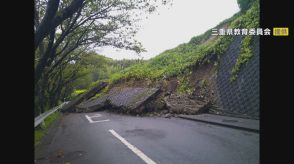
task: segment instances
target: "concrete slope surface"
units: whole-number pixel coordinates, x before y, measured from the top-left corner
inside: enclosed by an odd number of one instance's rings
[[[123,87],[125,88],[113,87],[109,92],[109,93],[94,100],[87,102],[83,103],[77,107],[83,110],[83,109],[89,111],[93,111],[105,106],[106,101],[111,105],[118,108],[126,109],[132,111],[136,110],[149,99],[160,91],[156,88],[150,88],[130,87]]]

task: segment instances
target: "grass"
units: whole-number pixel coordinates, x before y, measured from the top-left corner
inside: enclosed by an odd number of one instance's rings
[[[188,77],[189,76],[184,76],[177,78],[179,79],[178,81],[179,83],[177,89],[177,93],[182,94],[186,94],[191,95],[194,91],[194,89],[193,85],[191,85],[190,81]]]
[[[223,54],[232,40],[232,37],[228,36],[222,36],[212,41],[204,44],[197,45],[196,46],[194,42],[190,43],[186,43],[182,44],[175,48],[164,52],[146,62],[142,64],[138,64],[130,67],[118,73],[112,75],[110,79],[110,83],[115,83],[121,81],[119,80],[128,79],[126,80],[133,79],[137,80],[144,79],[149,79],[155,81],[165,79],[171,77],[177,76],[183,74],[186,72],[190,72],[193,66],[199,63],[203,60],[206,55],[211,54]]]
[[[230,79],[231,82],[236,80],[240,71],[241,67],[249,61],[253,56],[252,49],[252,45],[251,47],[253,37],[252,35],[248,35],[244,37],[241,43],[241,48],[240,53],[237,59],[235,64],[232,69]],[[242,15],[239,19],[235,21],[235,26],[238,27],[257,28],[259,25],[259,1],[255,1],[252,6],[246,13],[247,14]]]
[[[236,63],[233,68],[231,72],[230,82],[231,81],[235,81],[237,78],[239,72],[241,68],[241,66],[248,62],[253,56],[252,50],[250,45],[252,40],[252,36],[247,36],[242,40],[241,47],[241,52],[236,61]]]
[[[211,29],[201,35],[192,37],[188,43],[184,43],[172,49],[166,50],[155,57],[142,63],[138,63],[110,75],[108,81],[110,86],[126,80],[147,80],[154,82],[168,79],[171,77],[178,77],[181,83],[180,84],[179,92],[192,92],[189,83],[182,78],[189,75],[187,74],[192,71],[193,67],[205,61],[205,56],[213,54],[219,57],[226,52],[227,49],[234,37],[230,35],[211,37]],[[247,11],[237,13],[233,16],[223,21],[214,28],[251,28],[258,27],[259,23],[259,0],[256,0]],[[243,64],[247,62],[251,57],[247,55],[250,53],[250,47],[247,40],[242,41],[242,54],[233,69],[233,76],[237,77],[238,72]]]
[[[37,127],[35,128],[34,135],[35,146],[41,143],[41,142],[43,138],[47,133],[48,129],[56,119],[60,117],[61,113],[57,111],[55,112],[49,116],[44,120],[45,124],[41,124]]]
[[[184,43],[172,49],[164,51],[155,57],[143,63],[134,65],[110,76],[110,84],[119,82],[122,80],[128,80],[132,79],[135,80],[148,79],[152,81],[156,81],[166,79],[170,77],[178,77],[185,76],[186,73],[191,71],[194,66],[200,63],[204,60],[207,55],[211,54],[222,55],[227,49],[233,39],[233,36],[218,36],[214,39],[208,40],[211,36],[211,29],[201,35],[193,37],[191,39],[188,43]],[[256,1],[249,10],[243,13],[237,13],[232,17],[222,22],[214,28],[218,28],[226,26],[228,28],[251,28],[259,26],[259,1]],[[249,44],[251,43],[245,40],[242,49],[242,53],[248,54],[250,48]],[[245,62],[240,62],[236,64],[236,69],[234,69],[234,73],[238,73],[238,68]],[[181,91],[186,91],[188,84],[184,82],[182,88],[178,89]],[[240,58],[244,57],[243,54]]]
[[[80,95],[86,92],[87,91],[89,90],[86,89],[77,89],[76,91],[75,89],[71,95],[72,98],[75,98]]]

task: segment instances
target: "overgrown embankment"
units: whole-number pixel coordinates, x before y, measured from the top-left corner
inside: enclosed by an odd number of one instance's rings
[[[114,84],[122,80],[141,80],[147,79],[152,81],[156,81],[172,77],[176,77],[183,76],[191,72],[194,66],[203,62],[208,55],[221,55],[225,52],[232,41],[234,37],[229,35],[221,36],[219,35],[215,37],[211,35],[211,29],[201,35],[194,37],[187,43],[182,44],[173,49],[167,50],[163,52],[157,56],[142,64],[136,64],[120,72],[114,74],[109,78]],[[245,28],[257,28],[259,24],[259,3],[257,0],[252,6],[252,7],[245,12],[235,14],[234,16],[224,21],[214,28],[218,29],[221,28],[231,29],[238,28],[240,29]],[[245,46],[242,46],[242,55],[240,60],[234,70],[238,70],[238,69],[244,62],[243,58],[248,58],[243,56],[249,56],[250,52],[249,47],[249,43],[250,45],[252,36],[247,36],[242,43]],[[234,71],[235,75],[238,71]]]
[[[102,94],[98,94],[95,98],[107,94],[108,90],[114,87],[142,87],[159,88],[161,92],[156,98],[145,104],[146,111],[155,111],[166,110],[171,113],[180,113],[195,114],[200,111],[205,113],[208,108],[214,108],[216,101],[216,78],[222,56],[226,53],[231,43],[235,40],[237,36],[227,35],[221,35],[215,36],[211,35],[211,29],[201,35],[194,37],[187,43],[182,44],[173,49],[167,50],[155,57],[143,63],[136,64],[111,75],[109,81],[110,85],[106,88]],[[214,28],[235,29],[244,29],[257,28],[259,25],[259,1],[254,1],[249,10],[243,10],[232,17],[224,21]],[[232,83],[237,80],[240,71],[244,65],[249,62],[253,55],[252,50],[252,35],[241,36],[242,39],[240,49],[234,52],[238,56],[233,66],[229,72],[230,76],[229,78]]]

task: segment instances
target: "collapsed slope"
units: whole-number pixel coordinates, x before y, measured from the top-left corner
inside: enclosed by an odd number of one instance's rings
[[[216,111],[224,106],[217,102],[219,98],[216,77],[220,71],[220,61],[233,43],[240,46],[232,52],[237,56],[229,74],[229,82],[233,83],[238,80],[239,73],[242,69],[251,59],[256,51],[252,49],[252,44],[256,43],[256,39],[252,35],[240,36],[231,36],[227,35],[223,36],[212,36],[211,29],[201,35],[194,37],[187,43],[182,44],[172,49],[166,51],[151,59],[146,62],[134,65],[117,73],[113,74],[109,80],[110,85],[105,89],[103,94],[97,95],[94,99],[107,95],[107,92],[113,88],[138,87],[158,88],[162,92],[153,99],[144,104],[145,110],[139,111],[167,111],[171,113],[177,113],[196,114],[201,112]],[[248,10],[236,14],[232,17],[224,21],[214,28],[218,29],[221,28],[240,28],[257,28],[259,24],[259,1],[255,1]]]

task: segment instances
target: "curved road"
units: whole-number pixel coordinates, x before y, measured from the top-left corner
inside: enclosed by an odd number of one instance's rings
[[[41,145],[36,150],[35,155],[36,163],[40,164],[55,163],[78,164],[143,164],[145,163],[172,164],[259,164],[259,134],[245,131],[198,122],[186,120],[179,118],[143,117],[138,117],[121,115],[105,112],[95,112],[93,113],[72,113],[63,115],[52,127]]]

